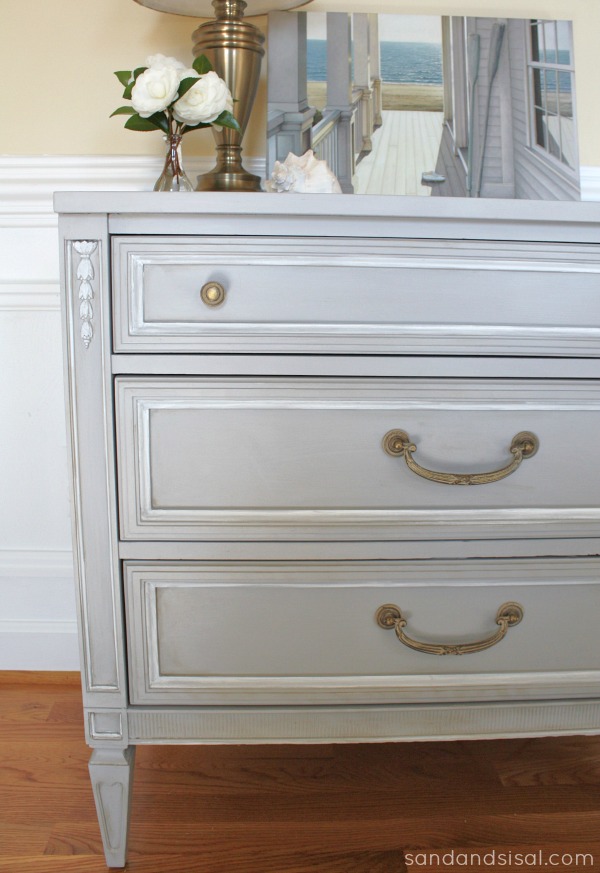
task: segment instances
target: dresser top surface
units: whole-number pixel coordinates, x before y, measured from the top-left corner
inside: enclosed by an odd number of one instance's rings
[[[274,235],[396,237],[439,237],[459,239],[558,241],[581,243],[600,243],[600,202],[557,202],[447,198],[358,196],[307,194],[269,195],[262,193],[198,193],[108,192],[56,192],[53,205],[58,213],[73,216],[108,216],[108,228],[111,233],[135,233],[156,232],[168,218],[170,233],[245,233],[248,221],[252,221],[256,233]]]

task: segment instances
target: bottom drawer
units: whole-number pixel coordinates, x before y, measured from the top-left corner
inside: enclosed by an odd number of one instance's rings
[[[502,559],[353,562],[124,562],[131,702],[202,705],[252,704],[399,703],[456,700],[518,700],[597,695],[600,684],[600,639],[596,629],[600,603],[600,559]],[[508,614],[522,619],[514,624],[498,615],[500,606],[514,604]],[[405,625],[394,610],[380,611],[382,605],[397,606]]]

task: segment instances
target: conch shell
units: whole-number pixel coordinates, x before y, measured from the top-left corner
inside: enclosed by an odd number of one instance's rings
[[[270,178],[266,183],[266,190],[271,193],[343,193],[336,177],[329,168],[325,160],[320,160],[316,158],[312,150],[308,150],[304,155],[298,156],[290,152],[284,162],[276,161]]]

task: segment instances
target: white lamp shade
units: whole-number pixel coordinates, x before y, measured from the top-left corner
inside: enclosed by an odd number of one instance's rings
[[[214,9],[211,0],[135,0],[142,5],[158,11],[183,15],[195,18],[214,18]],[[246,0],[247,6],[244,17],[263,15],[273,11],[282,11],[294,9],[300,6],[309,5],[310,0]]]

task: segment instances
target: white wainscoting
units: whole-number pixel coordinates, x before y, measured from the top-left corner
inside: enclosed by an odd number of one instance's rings
[[[596,201],[600,200],[600,167],[581,167],[580,172],[581,196],[581,200],[592,201]]]
[[[22,550],[0,549],[0,601],[2,605],[0,616],[0,669],[30,670],[78,670],[77,631],[75,617],[72,554],[70,549],[56,550]]]
[[[0,669],[62,670],[79,669],[72,567],[63,388],[58,271],[57,220],[52,207],[52,195],[55,190],[150,190],[161,169],[161,158],[108,156],[0,156],[0,399],[0,539]],[[582,200],[600,200],[600,167],[586,167],[581,170]],[[188,159],[187,168],[191,179],[211,168],[213,159]],[[250,171],[264,176],[264,160],[250,158],[244,162]]]

